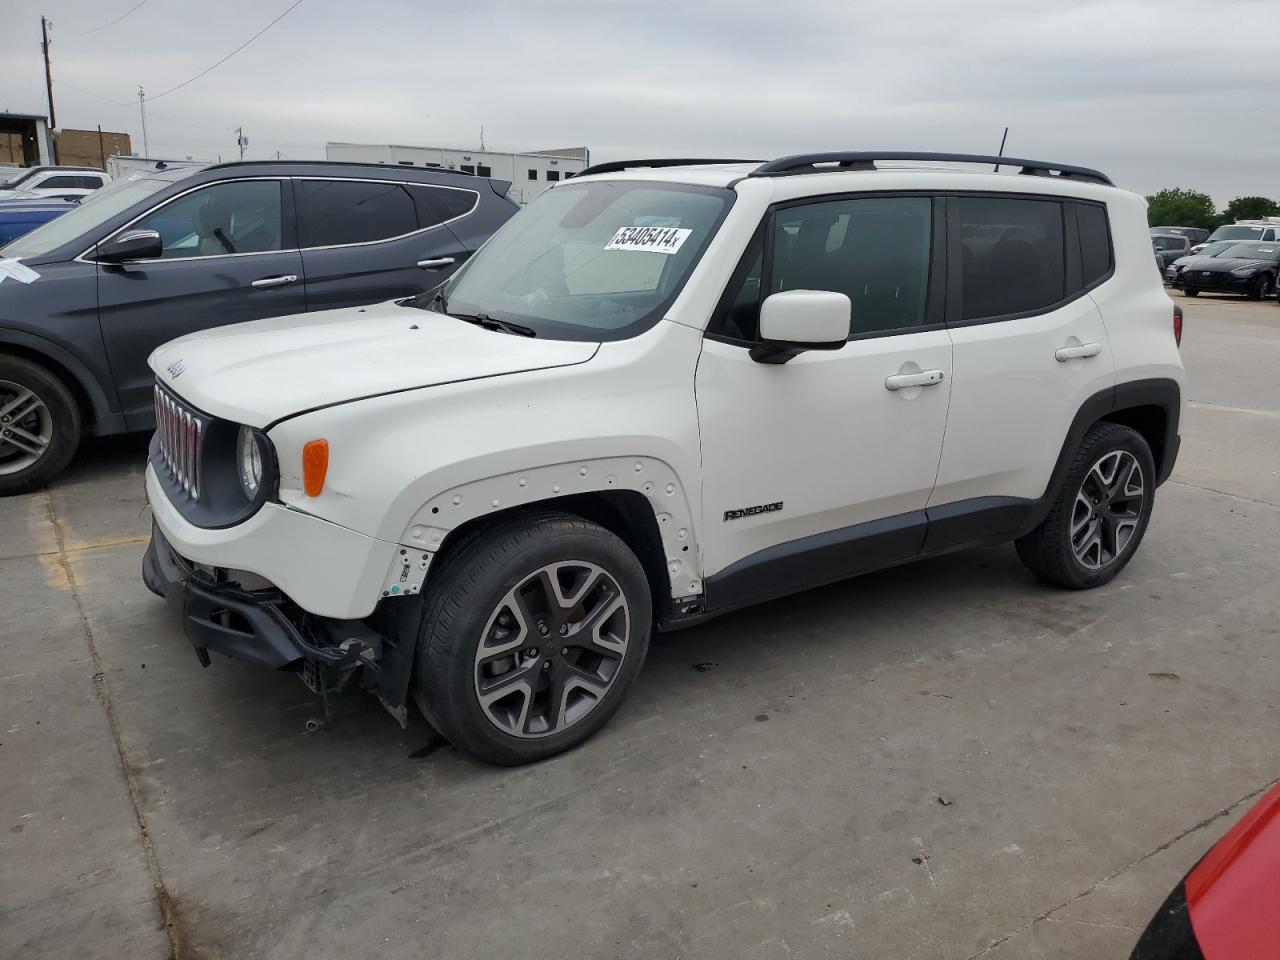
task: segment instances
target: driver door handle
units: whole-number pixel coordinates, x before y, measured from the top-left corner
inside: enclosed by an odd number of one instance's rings
[[[298,275],[283,275],[264,278],[252,282],[251,286],[257,289],[267,289],[294,283],[298,280]]]
[[[452,257],[440,257],[442,258],[425,259],[417,262],[417,267],[425,269],[435,269],[454,264],[456,259]]]
[[[916,373],[891,375],[885,379],[885,388],[892,391],[914,387],[920,387],[936,385],[944,381],[945,377],[944,371],[937,369],[931,369]]]
[[[1065,362],[1071,359],[1094,357],[1101,353],[1102,348],[1099,343],[1093,342],[1060,348],[1054,353],[1058,362]]]

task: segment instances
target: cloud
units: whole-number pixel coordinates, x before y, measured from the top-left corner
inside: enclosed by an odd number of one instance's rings
[[[1092,2],[1026,0],[772,3],[653,0],[642,4],[569,0],[449,3],[379,0],[353,4],[310,1],[209,76],[151,104],[147,120],[152,154],[233,157],[235,126],[243,125],[252,145],[247,156],[321,157],[326,140],[475,146],[483,125],[488,146],[513,150],[585,144],[597,160],[659,155],[773,156],[810,149],[890,147],[991,152],[1008,123],[1010,153],[1099,167],[1140,193],[1175,184],[1209,191],[1221,203],[1238,194],[1280,195],[1274,41],[1280,33],[1280,4],[1270,0],[1112,0]],[[44,110],[38,36],[41,9],[54,21],[54,68],[60,123],[128,130],[141,148],[136,86],[158,94],[210,65],[285,8],[287,1],[149,4],[108,30],[79,36],[124,11],[127,0],[10,0],[0,41],[0,109]]]

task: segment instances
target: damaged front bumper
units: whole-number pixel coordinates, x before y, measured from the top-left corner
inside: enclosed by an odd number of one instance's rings
[[[210,666],[210,652],[273,669],[297,672],[311,690],[322,698],[328,720],[330,696],[343,690],[355,676],[361,685],[375,694],[403,726],[407,721],[406,703],[420,603],[417,598],[399,598],[392,604],[381,604],[367,620],[340,620],[313,615],[302,610],[280,590],[273,587],[249,588],[242,585],[231,570],[194,564],[175,551],[156,523],[143,562],[143,579],[149,590],[167,601],[170,616],[186,636],[203,666]]]

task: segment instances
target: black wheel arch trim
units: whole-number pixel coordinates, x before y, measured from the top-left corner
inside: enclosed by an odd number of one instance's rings
[[[91,414],[93,435],[102,436],[126,432],[127,425],[123,414],[113,409],[110,397],[98,379],[80,359],[64,348],[40,336],[8,327],[0,326],[0,354],[11,348],[14,354],[34,362],[49,365],[53,374],[64,372],[73,380],[67,387],[88,400],[90,408],[86,413]]]

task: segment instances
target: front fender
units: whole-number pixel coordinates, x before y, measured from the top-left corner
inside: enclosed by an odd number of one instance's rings
[[[454,486],[431,498],[416,512],[399,538],[400,543],[433,553],[439,549],[450,532],[465,523],[491,513],[566,496],[627,490],[641,493],[652,508],[661,539],[673,598],[702,594],[697,536],[690,500],[678,473],[662,460],[644,456],[593,459],[579,459],[526,470],[514,471]]]

